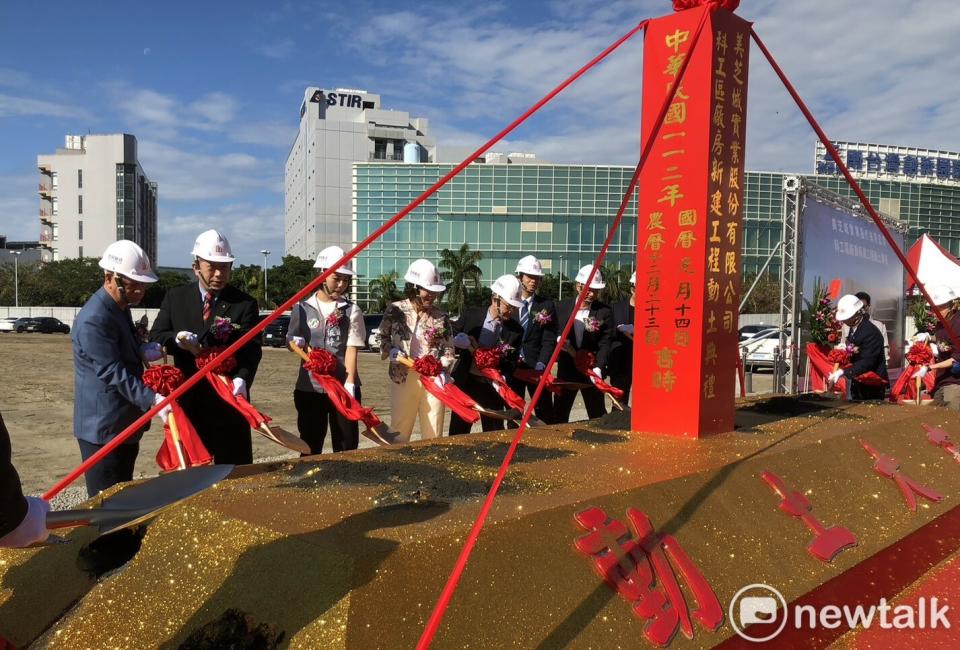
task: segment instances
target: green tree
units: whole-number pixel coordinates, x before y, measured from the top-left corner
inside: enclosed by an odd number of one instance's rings
[[[263,269],[258,265],[241,265],[233,268],[231,275],[230,283],[240,290],[245,292],[256,299],[261,309],[265,307],[263,284]]]
[[[631,292],[629,279],[632,272],[631,268],[600,265],[600,271],[605,282],[606,286],[603,293],[603,301],[609,304],[612,304],[629,298]]]
[[[384,313],[388,305],[401,297],[401,294],[397,287],[398,272],[392,271],[389,273],[380,275],[369,282],[368,287],[371,302],[366,306],[371,309],[373,313]]]
[[[778,313],[780,301],[780,280],[767,273],[760,278],[745,304],[742,313]],[[741,287],[742,292],[746,292],[757,277],[756,273],[743,275]]]
[[[20,304],[36,306],[59,306],[80,307],[103,285],[103,270],[99,267],[97,258],[76,258],[51,262],[35,266],[33,272],[25,272],[24,264],[20,266]]]
[[[167,291],[175,287],[190,283],[192,279],[182,273],[175,271],[161,271],[157,273],[158,277],[158,281],[147,288],[142,302],[140,306],[151,308],[156,308],[160,306]]]
[[[285,302],[304,287],[317,275],[317,271],[313,267],[314,262],[294,256],[283,256],[281,265],[269,268],[267,278],[267,294],[270,304],[264,306],[269,309]]]
[[[460,314],[465,303],[468,281],[474,290],[479,289],[482,272],[477,263],[484,257],[480,251],[471,251],[469,244],[463,243],[457,251],[446,249],[441,250],[439,266],[446,270],[441,273],[442,278],[449,283],[447,293],[447,305],[452,314]]]

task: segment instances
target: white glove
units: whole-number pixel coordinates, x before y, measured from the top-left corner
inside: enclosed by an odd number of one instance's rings
[[[158,343],[143,343],[141,346],[141,358],[148,363],[160,360],[163,356],[163,351],[162,346]]]
[[[938,346],[934,343],[930,343],[929,347],[932,353],[935,358],[939,356],[939,350]]]
[[[291,336],[287,338],[289,342],[294,344],[297,348],[304,349],[306,346],[306,341],[304,337],[298,336]]]
[[[351,397],[356,398],[356,392],[354,383],[345,383],[344,388]]]
[[[157,416],[161,422],[166,423],[167,419],[169,415],[172,411],[172,402],[161,408],[156,414],[156,418]],[[166,398],[158,392],[155,397],[154,404],[158,404]]]
[[[401,350],[399,348],[393,347],[390,351],[388,356],[391,361],[396,362],[398,357],[402,354]]]
[[[913,376],[919,378],[923,378],[930,370],[928,366],[922,366],[915,371]]]
[[[46,516],[50,508],[49,503],[42,499],[30,496],[26,497],[28,507],[26,515],[19,525],[0,539],[0,547],[13,548],[22,548],[37,542],[45,541],[49,534],[46,525]]]
[[[446,384],[451,382],[451,378],[447,374],[446,372],[442,372],[434,378],[435,384],[441,388],[443,388]]]
[[[233,392],[232,390],[234,396],[241,396],[245,398],[243,399],[248,399],[249,397],[248,391],[246,383],[244,379],[240,377],[237,377],[232,380],[233,388]]]
[[[453,337],[453,344],[456,348],[463,349],[469,349],[471,345],[470,337],[464,332],[460,332]]]
[[[537,362],[534,368],[536,372],[541,372],[541,373],[545,370],[546,366],[543,362]]]
[[[617,330],[626,334],[632,335],[634,332],[634,324],[622,324],[617,326]]]
[[[601,371],[600,368],[596,367],[592,369],[592,373],[597,377],[601,377],[603,376]]]
[[[838,370],[831,372],[827,379],[828,383],[835,384],[839,379],[843,377],[843,371],[839,369]]]
[[[921,333],[917,333],[914,338],[915,342],[922,343],[927,343],[930,339],[930,334],[925,332]]]
[[[198,346],[199,344],[197,335],[195,333],[188,331],[179,331],[176,336],[176,344],[182,349],[187,349],[191,346]]]

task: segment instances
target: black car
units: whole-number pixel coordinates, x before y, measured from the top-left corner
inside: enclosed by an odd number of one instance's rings
[[[383,314],[368,314],[364,316],[364,321],[366,336],[365,346],[361,349],[371,351],[379,351],[379,327],[383,318]]]
[[[57,318],[49,317],[27,317],[18,319],[14,324],[15,331],[19,333],[28,332],[53,333],[61,333],[68,334],[70,330],[69,326],[65,324]]]
[[[263,345],[275,347],[286,347],[287,343],[286,339],[288,327],[290,322],[290,316],[286,315],[281,315],[264,329],[263,334]]]

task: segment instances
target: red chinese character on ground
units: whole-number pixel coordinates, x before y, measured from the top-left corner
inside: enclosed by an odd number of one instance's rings
[[[685,581],[697,604],[692,617],[708,630],[717,630],[723,621],[723,612],[712,588],[672,535],[656,533],[647,515],[631,507],[626,512],[633,535],[621,521],[609,518],[601,508],[591,507],[574,515],[576,524],[588,533],[575,539],[575,548],[592,557],[595,571],[627,601],[631,603],[634,614],[649,622],[644,629],[644,635],[651,642],[661,646],[668,645],[679,628],[688,639],[693,639],[691,615],[677,579],[675,568]]]

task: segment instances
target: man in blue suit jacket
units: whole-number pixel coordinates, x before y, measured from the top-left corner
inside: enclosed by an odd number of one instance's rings
[[[78,440],[82,458],[86,460],[163,398],[145,386],[142,380],[144,360],[154,360],[160,356],[159,344],[141,344],[136,335],[129,308],[142,300],[147,285],[157,281],[146,255],[134,242],[122,240],[109,245],[98,265],[104,269],[104,284],[86,303],[76,317],[71,334],[75,367],[74,435]],[[88,495],[92,496],[114,484],[132,479],[142,430],[118,447],[85,474]],[[170,409],[166,406],[158,415],[163,420]]]

